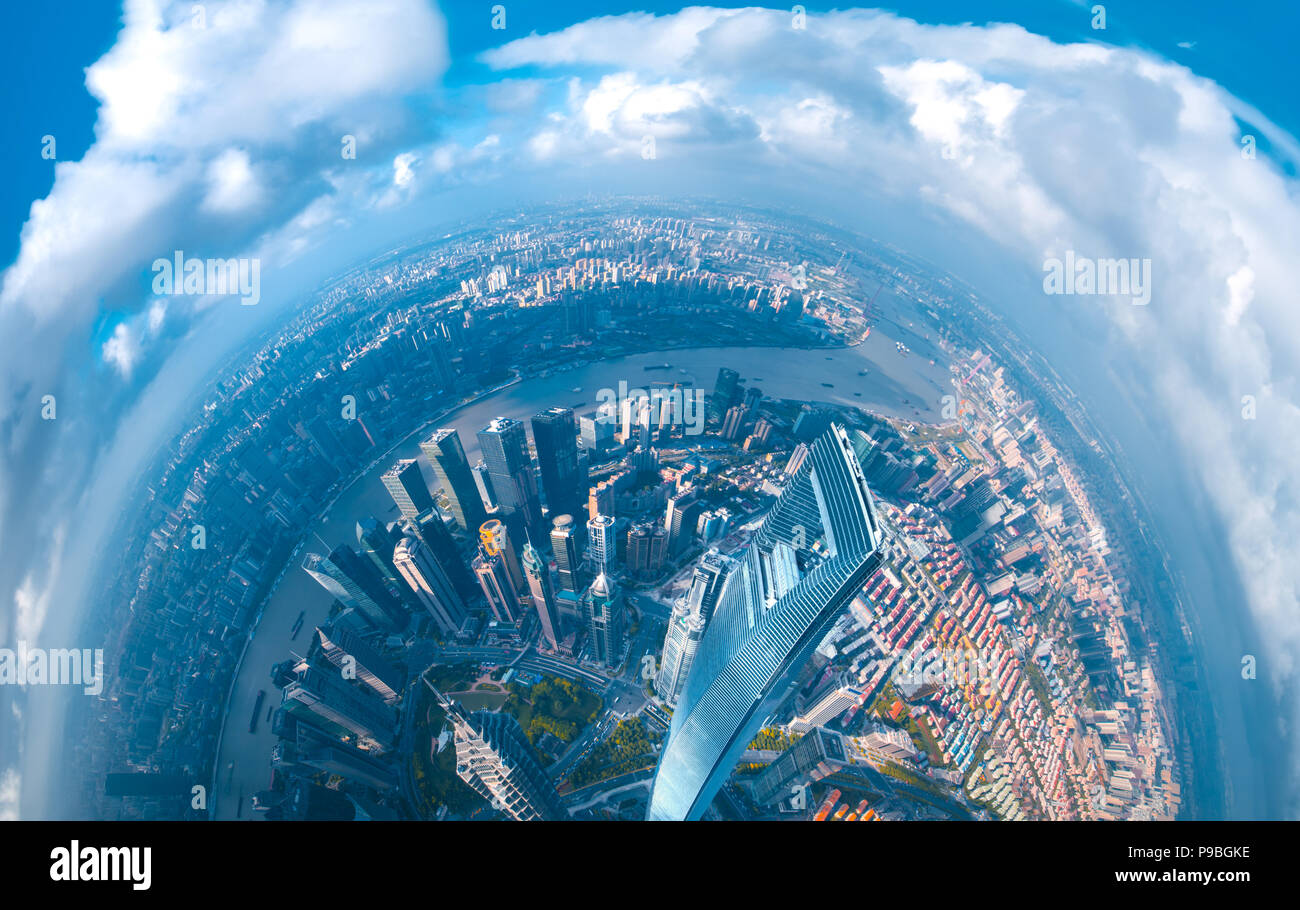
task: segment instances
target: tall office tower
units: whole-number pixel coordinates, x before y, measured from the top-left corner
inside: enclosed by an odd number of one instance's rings
[[[529,452],[524,424],[512,418],[497,418],[477,434],[491,485],[503,514],[520,524],[517,530],[521,535],[525,530],[539,539],[547,533],[543,523],[538,489]]]
[[[587,506],[589,519],[600,515],[615,515],[615,492],[612,484],[606,480],[590,487]]]
[[[391,790],[399,786],[399,779],[391,764],[385,759],[340,741],[327,730],[281,708],[273,715],[273,731],[281,740],[272,748],[271,761],[273,769],[295,770],[305,768],[315,772],[325,772],[358,782],[381,791]]]
[[[482,550],[474,559],[472,564],[473,570],[494,617],[498,622],[514,624],[520,617],[520,590],[515,585],[510,573],[507,569],[501,553],[490,554]]]
[[[542,487],[549,513],[552,517],[567,514],[576,515],[580,507],[577,429],[573,410],[562,407],[553,407],[533,416],[531,422]]]
[[[514,589],[526,603],[528,599],[526,591],[521,559],[508,527],[498,519],[489,519],[479,528],[480,550],[490,557],[500,555],[503,565],[510,577]]]
[[[477,582],[467,567],[466,558],[462,555],[460,547],[438,511],[434,509],[421,515],[417,521],[408,525],[409,532],[426,544],[435,560],[446,574],[462,601],[468,604],[476,597]]]
[[[480,459],[472,469],[474,482],[481,500],[488,510],[497,510],[499,506],[492,484],[491,478],[486,464]]]
[[[590,472],[591,460],[590,453],[584,449],[577,448],[577,483],[574,493],[574,504],[580,508],[584,503],[587,491],[590,485]]]
[[[799,715],[793,719],[789,726],[792,732],[803,733],[815,727],[821,727],[829,723],[862,699],[864,691],[861,687],[851,684],[846,676],[842,675],[832,686],[816,695]]]
[[[612,516],[598,514],[587,522],[588,537],[587,562],[593,574],[613,574],[617,561],[616,521]]]
[[[701,819],[749,742],[791,689],[800,671],[845,608],[882,561],[882,536],[859,458],[870,444],[864,434],[834,425],[814,441],[807,462],[789,482],[730,573],[679,700],[654,778],[648,813],[651,819]]]
[[[755,802],[761,805],[767,805],[796,796],[803,784],[816,782],[840,770],[849,763],[842,737],[831,731],[816,728],[789,747],[755,779],[753,791]]]
[[[396,582],[398,578],[393,561],[393,552],[396,546],[396,540],[387,527],[374,518],[370,517],[358,522],[356,526],[356,535],[360,551],[375,567],[386,580]]]
[[[797,473],[807,457],[810,451],[806,443],[799,443],[793,451],[786,466],[784,473],[788,476],[792,476]]]
[[[472,534],[486,519],[486,512],[469,463],[457,432],[454,428],[441,428],[419,446],[431,465],[438,483],[448,498],[452,515],[459,526]]]
[[[397,505],[403,518],[413,522],[422,513],[436,506],[425,482],[417,461],[413,459],[400,459],[382,475],[382,481]]]
[[[722,438],[730,441],[734,440],[739,436],[741,428],[749,412],[743,405],[737,405],[727,410],[720,432]]]
[[[335,548],[326,558],[315,553],[307,553],[301,567],[345,606],[354,608],[376,627],[383,629],[401,628],[406,623],[406,615],[397,601],[384,586],[378,573],[368,561],[363,561],[346,543]]]
[[[640,575],[653,574],[661,569],[667,556],[668,544],[668,533],[658,522],[641,524],[628,530],[626,561],[629,572]]]
[[[615,437],[617,430],[617,419],[607,416],[602,416],[598,413],[592,416],[580,418],[579,423],[582,446],[592,454],[593,460],[600,460],[615,444]]]
[[[576,526],[572,516],[565,514],[555,518],[550,536],[550,540],[557,567],[560,586],[567,591],[578,593],[583,583],[581,575],[581,560],[576,532]]]
[[[831,424],[832,415],[824,409],[808,405],[803,405],[792,429],[794,437],[806,443],[810,443],[825,433]]]
[[[668,533],[668,557],[675,557],[685,551],[694,539],[695,531],[699,517],[705,510],[705,504],[697,499],[696,492],[690,490],[669,500],[665,517],[665,529]]]
[[[629,450],[638,446],[649,448],[653,412],[650,397],[641,395],[624,399],[621,403],[621,430],[624,444]]]
[[[396,710],[365,689],[343,679],[332,667],[327,670],[302,661],[290,670],[279,664],[272,672],[278,685],[282,685],[285,708],[297,716],[306,718],[341,738],[351,735],[376,750],[386,751],[392,747],[396,722]]]
[[[734,562],[731,558],[720,553],[717,549],[712,549],[699,560],[685,599],[690,611],[699,613],[706,623],[711,618]]]
[[[666,632],[660,668],[655,680],[655,692],[671,707],[675,707],[690,671],[706,626],[706,619],[683,602],[674,607]]]
[[[405,537],[397,546],[394,556],[396,568],[419,602],[430,614],[444,636],[453,637],[458,633],[468,615],[463,600],[440,562],[426,543],[415,537]]]
[[[356,632],[345,627],[337,628],[331,623],[317,629],[322,655],[339,670],[343,678],[353,678],[366,686],[387,704],[392,705],[400,699],[403,686],[403,674],[384,658]]]
[[[739,374],[735,371],[725,367],[719,369],[712,397],[709,402],[709,414],[720,419],[735,402],[738,396]]]
[[[438,692],[437,697],[447,717],[453,724],[458,776],[493,805],[516,820],[562,820],[568,816],[549,778],[515,718],[507,714],[482,711],[467,715],[458,704]]]
[[[545,560],[531,543],[526,543],[524,548],[523,567],[534,606],[537,611],[544,640],[547,646],[553,650],[558,649],[560,632],[558,610],[549,575],[549,568]]]
[[[616,668],[621,660],[623,645],[623,606],[621,593],[613,581],[601,573],[582,594],[580,610],[590,635],[593,655],[611,669]]]
[[[755,408],[761,403],[763,396],[760,389],[756,387],[750,387],[744,392],[743,401],[745,407],[750,409]]]
[[[700,514],[696,527],[696,534],[702,543],[706,545],[718,536],[718,531],[721,526],[721,521],[716,512],[711,509]]]

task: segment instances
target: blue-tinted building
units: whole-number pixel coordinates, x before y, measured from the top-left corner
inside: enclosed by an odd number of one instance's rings
[[[882,559],[881,533],[860,460],[871,447],[866,435],[833,425],[814,441],[810,452],[727,577],[675,711],[653,784],[648,813],[650,820],[700,819],[763,723],[789,693],[797,675],[844,608],[860,590]]]

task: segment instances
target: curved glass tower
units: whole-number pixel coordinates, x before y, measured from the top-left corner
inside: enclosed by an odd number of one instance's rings
[[[727,578],[680,698],[657,769],[648,810],[650,820],[693,820],[701,817],[766,718],[787,695],[797,675],[844,608],[856,596],[881,561],[881,534],[860,461],[871,445],[864,434],[833,425],[820,436]]]

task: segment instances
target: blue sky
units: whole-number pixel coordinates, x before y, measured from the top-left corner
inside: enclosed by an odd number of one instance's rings
[[[491,30],[491,2],[451,3],[440,14],[419,0],[286,0],[251,5],[208,0],[209,28],[192,28],[189,0],[131,0],[125,26],[108,4],[31,5],[10,12],[0,63],[10,141],[0,147],[7,178],[0,213],[0,259],[11,262],[0,287],[0,638],[72,634],[93,594],[85,568],[112,546],[105,537],[158,447],[183,426],[198,389],[241,343],[346,264],[458,218],[591,192],[712,195],[834,220],[919,254],[973,284],[1024,329],[1126,451],[1166,454],[1135,476],[1143,492],[1160,491],[1176,558],[1213,629],[1215,692],[1227,739],[1242,743],[1235,793],[1243,812],[1296,812],[1276,792],[1300,766],[1255,768],[1282,735],[1257,723],[1269,694],[1300,691],[1300,482],[1293,469],[1300,438],[1300,339],[1294,323],[1294,239],[1300,232],[1293,12],[1213,3],[1107,3],[1106,45],[1092,44],[1089,4],[1050,0],[980,4],[913,3],[885,13],[811,10],[806,29],[793,29],[789,11],[646,8],[643,4],[506,4],[507,30]],[[149,295],[149,263],[180,248],[193,256],[256,256],[262,263],[262,303],[255,307]],[[1072,249],[1091,257],[1151,258],[1154,294],[1146,308],[1042,295],[1042,262]],[[1234,669],[1246,649],[1263,651],[1261,685],[1237,697]],[[24,760],[28,773],[43,774],[52,724],[31,727],[48,739]],[[6,751],[0,736],[0,818],[11,812]],[[44,133],[58,138],[59,168],[39,156]],[[58,396],[58,421],[39,419],[42,395]],[[1258,159],[1240,153],[1245,132],[1258,137]],[[359,139],[356,159],[339,155],[343,135]],[[1243,395],[1254,399],[1259,420],[1243,422]]]

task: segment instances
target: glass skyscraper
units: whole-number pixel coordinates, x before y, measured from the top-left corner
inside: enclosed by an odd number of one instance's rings
[[[525,529],[540,540],[549,530],[543,526],[539,491],[528,446],[524,424],[512,418],[498,417],[477,434],[492,492],[505,517],[518,521],[519,525],[516,529],[522,538]]]
[[[441,428],[419,446],[431,465],[438,483],[448,498],[452,515],[463,530],[474,533],[486,519],[486,513],[469,463],[458,434],[454,428]]]
[[[882,558],[881,531],[859,458],[871,447],[866,435],[833,425],[813,443],[810,453],[729,573],[679,700],[655,775],[648,811],[650,820],[699,820],[766,719],[789,694],[799,672],[840,614],[877,568]]]
[[[398,461],[382,475],[381,480],[397,505],[403,518],[413,522],[420,514],[434,508],[435,504],[426,484],[416,459],[403,459]]]
[[[315,553],[306,553],[301,567],[344,606],[355,608],[377,628],[399,628],[405,624],[406,616],[400,605],[384,586],[377,571],[368,560],[363,562],[351,548],[345,544],[337,547],[326,557]]]
[[[573,410],[562,407],[554,407],[533,416],[531,422],[542,488],[551,518],[564,514],[577,515],[580,506],[579,487],[580,483],[577,441],[577,427]]]

